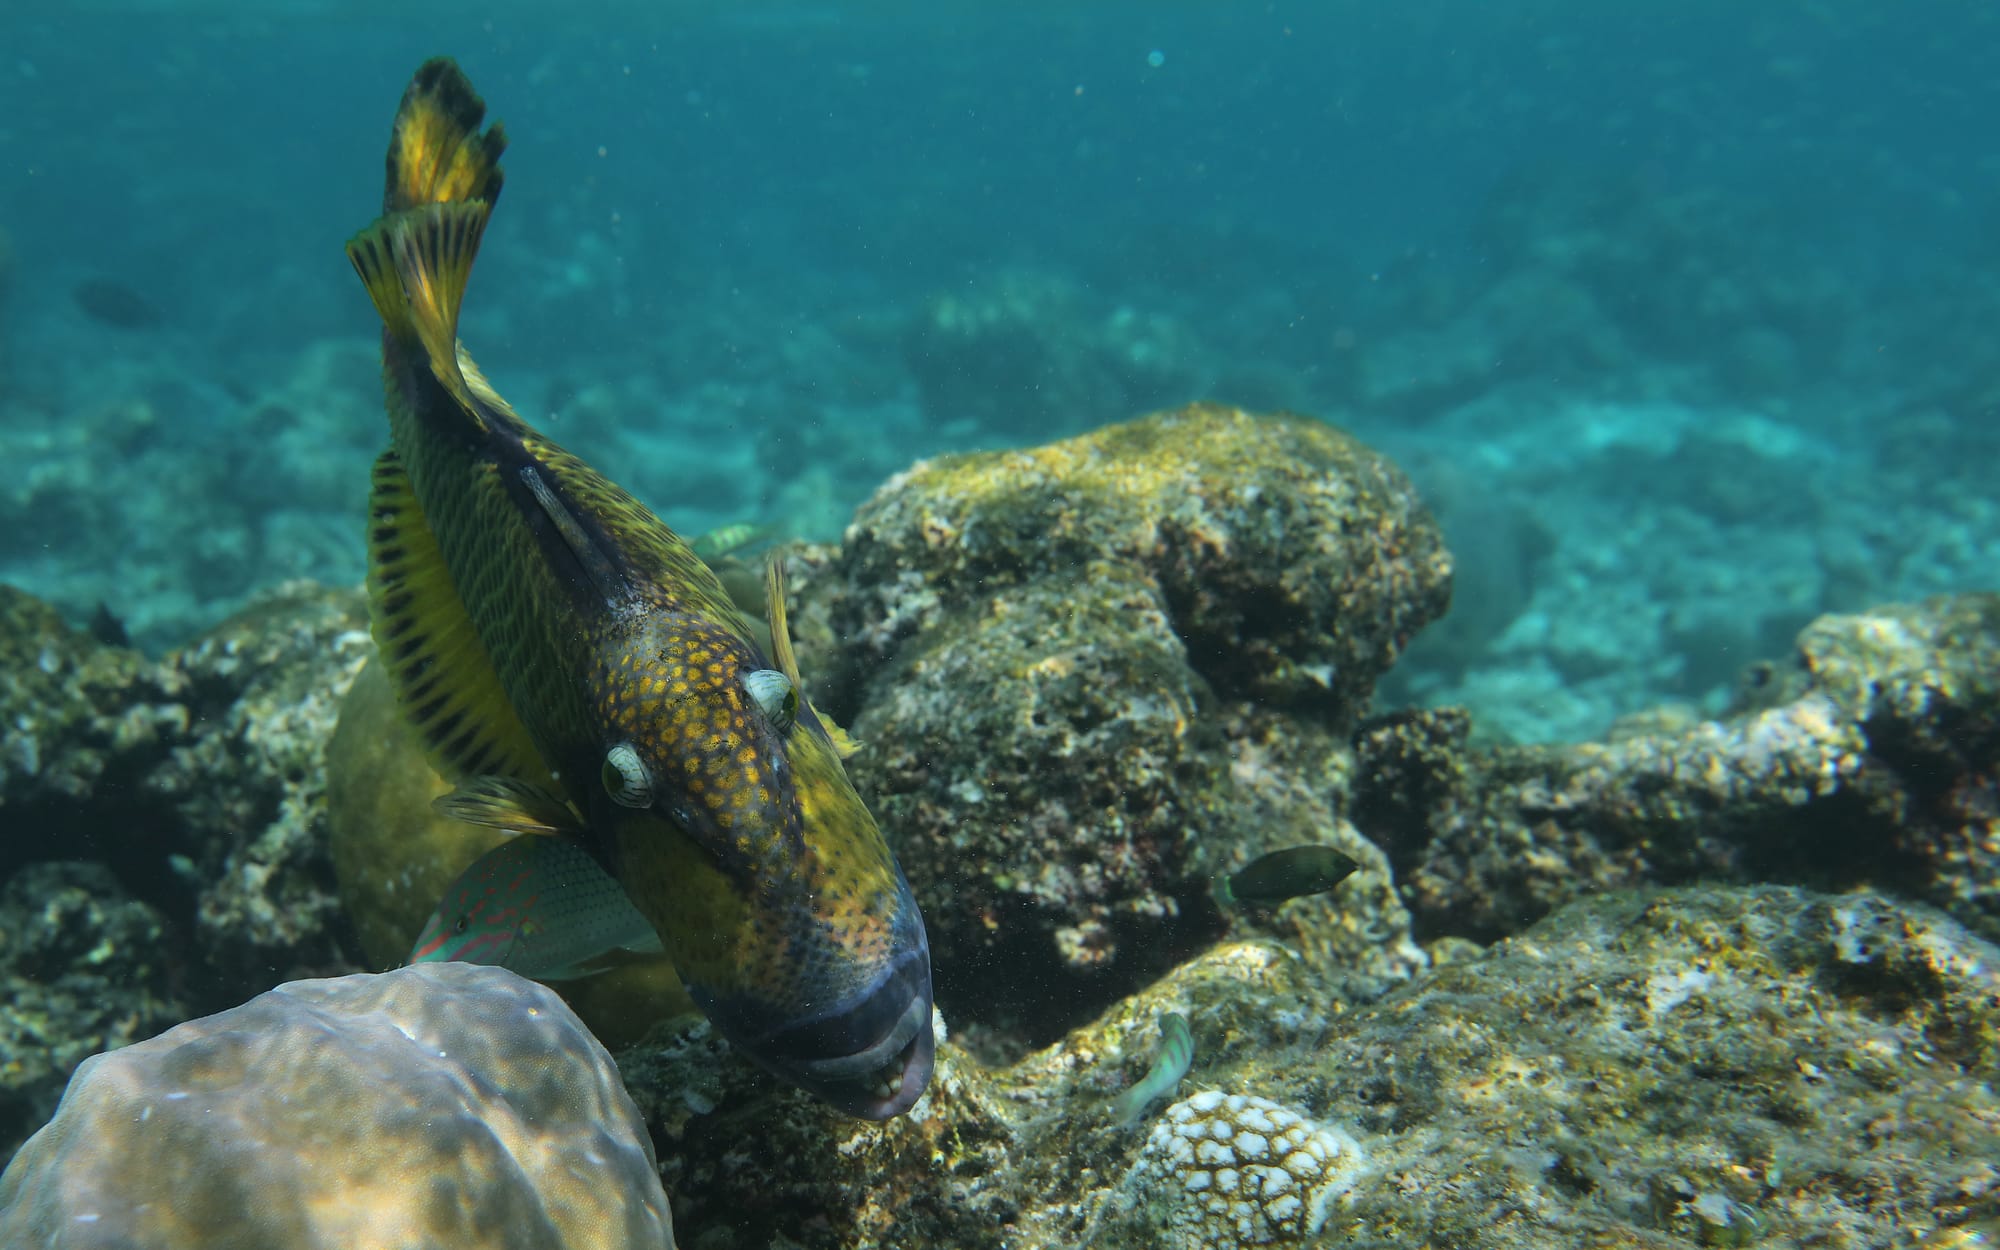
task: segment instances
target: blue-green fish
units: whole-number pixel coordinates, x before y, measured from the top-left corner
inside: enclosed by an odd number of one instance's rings
[[[663,948],[651,925],[632,905],[621,888],[575,840],[521,835],[509,839],[475,860],[452,882],[410,952],[408,963],[449,960],[500,966],[535,980],[561,980],[587,976],[603,967],[594,962],[615,949],[654,954]]]
[[[1244,903],[1268,905],[1331,890],[1360,867],[1355,860],[1328,846],[1307,845],[1278,850],[1262,855],[1235,873],[1216,879],[1213,892],[1218,903],[1226,908]]]
[[[478,248],[502,187],[504,135],[455,63],[441,57],[419,68],[392,126],[382,217],[347,243],[347,252],[379,316],[391,446],[374,465],[368,536],[372,631],[399,702],[442,774],[459,786],[458,814],[525,836],[570,838],[604,868],[657,933],[691,996],[739,1051],[851,1115],[880,1119],[906,1111],[924,1091],[934,1063],[930,960],[922,919],[894,856],[841,766],[840,743],[806,698],[785,627],[782,564],[767,566],[768,643],[688,542],[622,489],[523,421],[494,390],[457,340],[460,308]]]
[[[1118,1121],[1126,1124],[1135,1123],[1148,1106],[1173,1090],[1191,1067],[1194,1046],[1190,1026],[1185,1016],[1178,1012],[1165,1012],[1159,1018],[1161,1041],[1155,1062],[1143,1079],[1123,1091],[1115,1101],[1114,1107]]]

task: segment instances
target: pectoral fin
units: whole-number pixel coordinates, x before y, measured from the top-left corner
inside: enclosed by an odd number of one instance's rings
[[[510,777],[488,775],[469,778],[452,791],[436,799],[432,805],[440,814],[471,824],[494,828],[512,834],[562,835],[582,833],[583,820],[567,802],[553,792],[534,783]]]

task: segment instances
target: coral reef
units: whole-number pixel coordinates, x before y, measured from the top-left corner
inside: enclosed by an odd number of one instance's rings
[[[0,808],[11,828],[36,832],[0,844],[4,866],[87,854],[116,866],[128,889],[194,936],[194,958],[183,968],[190,1004],[198,1009],[235,1002],[292,972],[352,966],[324,847],[322,755],[339,699],[365,655],[367,638],[359,594],[296,583],[273,590],[195,644],[156,662],[67,628],[50,608],[17,591],[0,590]]]
[[[1396,468],[1358,443],[1319,422],[1196,405],[1034,450],[928,461],[891,481],[856,515],[824,591],[816,579],[801,592],[849,647],[827,671],[824,703],[871,746],[851,761],[925,906],[945,996],[957,984],[988,1004],[1004,1003],[1011,983],[1052,1001],[1048,978],[1116,968],[1117,976],[1073,999],[1087,1011],[1218,930],[1205,879],[1275,846],[1328,839],[1367,864],[1373,851],[1337,826],[1326,795],[1337,782],[1343,736],[1364,706],[1374,679],[1446,601],[1450,565],[1428,516]],[[1377,891],[1367,910],[1400,914],[1381,874],[1349,892]],[[1298,756],[1311,779],[1277,765]]]
[[[1639,722],[1609,742],[1484,751],[1467,746],[1467,718],[1444,710],[1398,714],[1362,729],[1350,816],[1395,862],[1421,931],[1487,939],[1517,930],[1568,898],[1616,886],[1695,879],[1786,881],[1833,889],[1867,885],[1932,902],[1988,936],[2000,938],[2000,846],[1994,839],[1995,766],[2000,763],[2000,596],[1972,595],[1821,618],[1800,634],[1795,661],[1752,668],[1733,714],[1719,721]]]
[[[413,1245],[532,1250],[667,1250],[673,1243],[671,1220],[648,1141],[607,1053],[552,993],[500,969],[438,963],[381,974],[289,983],[226,1012],[178,1026],[159,1037],[85,1062],[52,1121],[24,1146],[0,1178],[0,1241],[11,1247],[306,1247]]]
[[[706,1248],[1154,1244],[1561,1245],[1851,1241],[2000,1226],[1999,1112],[2000,996],[1992,782],[2000,739],[2000,599],[1976,595],[1821,619],[1801,634],[1797,662],[1755,667],[1720,721],[1664,709],[1595,744],[1480,748],[1467,715],[1443,709],[1363,719],[1374,680],[1443,604],[1450,566],[1428,514],[1389,464],[1322,424],[1197,406],[1038,450],[924,463],[882,488],[838,548],[791,552],[798,641],[814,696],[864,743],[850,764],[923,895],[939,954],[940,1008],[966,1027],[941,1047],[933,1089],[906,1118],[859,1125],[772,1081],[679,1011],[677,991],[600,977],[571,988],[619,1056],[683,1221]],[[439,783],[371,678],[358,595],[294,586],[163,662],[91,640],[24,595],[0,612],[0,812],[38,836],[0,843],[17,887],[63,903],[40,928],[21,896],[19,993],[50,1005],[47,1036],[21,1038],[12,1114],[35,1114],[82,1050],[129,1041],[279,969],[398,960],[447,879],[492,836],[433,816]],[[1218,908],[1209,882],[1268,849],[1305,842],[1331,845],[1363,866],[1329,895],[1239,911]],[[1128,1126],[1118,1096],[1145,1074],[1164,1012],[1187,1017],[1195,1052],[1177,1104]],[[1923,897],[1957,920],[1868,892],[1838,896],[1740,883],[1768,880]],[[99,964],[135,990],[83,1009]],[[149,935],[179,928],[196,935],[199,964]],[[1611,887],[1722,881],[1658,895],[1603,894]],[[54,865],[58,847],[117,867]]]
[[[401,716],[381,666],[369,662],[348,689],[326,755],[328,848],[338,881],[340,902],[372,967],[398,966],[457,872],[507,836],[498,831],[448,818],[432,810],[432,800],[450,789],[428,763],[423,745]],[[639,1039],[652,1025],[695,1009],[665,956],[631,956],[607,972],[555,987],[600,1038],[612,1046]]]
[[[48,1118],[70,1073],[90,1054],[142,1040],[187,1017],[163,955],[168,926],[159,911],[131,898],[104,865],[86,862],[47,862],[27,865],[12,874],[0,890],[0,1036],[0,1157],[6,1157],[32,1128]]]
[[[620,1055],[635,1098],[658,1137],[683,1226],[712,1250],[786,1243],[821,1250],[924,1244],[1021,1249],[1080,1245],[1446,1245],[1487,1248],[1715,1244],[1899,1244],[1902,1239],[2000,1227],[2000,952],[1945,916],[1871,895],[1826,896],[1786,887],[1709,888],[1581,899],[1482,955],[1447,963],[1364,1007],[1342,1007],[1298,954],[1264,942],[1221,944],[1052,1046],[1003,1069],[980,1069],[954,1044],[940,1048],[939,1081],[908,1118],[878,1125],[843,1121],[719,1054],[703,1027]],[[1160,1012],[1183,1011],[1197,1039],[1189,1096],[1136,1129],[1118,1123],[1114,1093],[1145,1069]]]

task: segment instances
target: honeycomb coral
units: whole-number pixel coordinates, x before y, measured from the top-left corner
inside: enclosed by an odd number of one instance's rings
[[[24,1146],[0,1180],[0,1244],[18,1250],[91,1250],[143,1246],[151,1250],[331,1250],[367,1246],[472,1250],[671,1250],[671,1222],[648,1139],[608,1056],[553,993],[502,969],[442,962],[387,973],[288,983],[239,1007],[177,1027],[152,1040],[91,1058],[80,1067],[52,1121]]]
[[[1362,1157],[1359,1143],[1340,1129],[1322,1125],[1282,1105],[1260,1097],[1207,1090],[1173,1105],[1159,1120],[1109,1208],[1114,1220],[1166,1250],[1297,1243],[1318,1233],[1327,1220],[1330,1203],[1353,1185]]]

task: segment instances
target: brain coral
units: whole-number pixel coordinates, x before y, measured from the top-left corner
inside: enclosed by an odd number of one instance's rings
[[[77,1072],[54,1119],[25,1145],[0,1180],[0,1243],[11,1248],[316,1250],[365,1246],[474,1250],[670,1249],[671,1220],[648,1140],[610,1059],[554,993],[501,969],[439,962],[388,973],[291,982],[228,1011],[179,1026],[155,1039],[91,1058]]]

